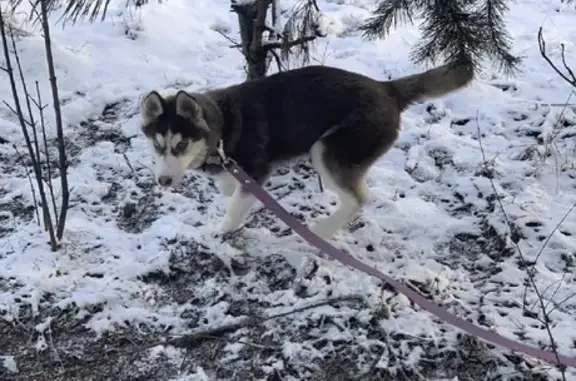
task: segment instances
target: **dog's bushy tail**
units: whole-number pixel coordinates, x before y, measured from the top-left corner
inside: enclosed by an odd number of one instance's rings
[[[429,98],[438,97],[459,89],[465,86],[471,82],[474,76],[474,72],[470,66],[454,66],[448,64],[428,70],[424,72],[399,78],[394,80],[383,82],[393,86],[398,97],[398,102],[401,109],[404,109],[413,103]]]

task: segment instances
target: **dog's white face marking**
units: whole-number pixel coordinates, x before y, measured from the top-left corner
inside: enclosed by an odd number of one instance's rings
[[[208,142],[211,131],[204,117],[204,111],[194,96],[181,90],[172,98],[164,98],[155,91],[150,92],[143,100],[140,109],[142,129],[153,147],[154,155],[154,174],[158,183],[164,187],[177,185],[182,181],[186,168],[197,169],[204,164],[209,151]],[[165,108],[170,103],[174,103],[175,111],[166,112]],[[188,131],[185,135],[174,131]]]
[[[158,150],[162,152],[164,152],[165,148],[165,141],[164,137],[160,134],[156,134],[153,141],[154,147]]]
[[[185,138],[179,133],[172,133],[169,129],[165,135],[157,134],[150,140],[154,148],[154,172],[158,183],[163,186],[177,186],[182,180],[187,168],[198,168],[204,163],[208,149],[205,139],[193,140]]]

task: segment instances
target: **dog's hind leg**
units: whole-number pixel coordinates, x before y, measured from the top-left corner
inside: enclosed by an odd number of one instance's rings
[[[340,202],[339,208],[328,217],[318,221],[312,228],[315,233],[325,239],[331,238],[335,233],[346,225],[370,198],[370,193],[365,182],[365,175],[372,164],[391,147],[397,136],[397,130],[393,128],[381,128],[384,127],[361,123],[354,126],[343,126],[314,144],[310,151],[312,163],[327,188],[335,192]]]
[[[319,221],[312,227],[312,231],[324,239],[328,239],[349,222],[360,209],[363,204],[369,199],[369,192],[363,178],[364,170],[356,171],[338,166],[327,162],[327,157],[325,154],[325,145],[323,141],[319,141],[311,148],[311,159],[314,167],[320,176],[325,186],[332,191],[336,193],[340,202],[339,208],[329,216]]]

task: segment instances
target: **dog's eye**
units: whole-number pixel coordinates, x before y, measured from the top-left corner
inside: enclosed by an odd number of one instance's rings
[[[185,140],[180,142],[176,145],[176,149],[181,150],[187,149],[186,148],[188,144],[188,141]]]

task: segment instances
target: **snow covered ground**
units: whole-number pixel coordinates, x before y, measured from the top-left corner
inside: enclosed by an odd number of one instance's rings
[[[0,350],[2,379],[27,376],[34,381],[65,374],[72,380],[138,379],[182,381],[249,380],[555,380],[561,373],[547,364],[475,341],[423,311],[377,281],[330,261],[312,261],[317,251],[300,242],[266,210],[255,210],[245,231],[231,242],[213,238],[226,204],[208,180],[190,174],[185,185],[173,192],[156,189],[151,174],[151,153],[138,127],[138,98],[151,89],[207,89],[243,81],[242,57],[217,30],[237,36],[237,23],[227,0],[171,0],[127,12],[123,0],[115,2],[105,21],[52,27],[54,50],[70,156],[69,182],[73,191],[63,250],[50,253],[46,236],[36,222],[27,174],[11,144],[0,144]],[[401,139],[368,175],[373,198],[350,228],[334,239],[336,244],[398,279],[404,280],[456,313],[511,338],[544,348],[551,348],[534,289],[527,285],[527,271],[512,237],[531,268],[552,320],[551,329],[560,353],[576,357],[576,212],[567,214],[576,202],[576,106],[562,107],[572,91],[540,58],[536,41],[538,26],[544,25],[548,46],[557,60],[559,43],[565,43],[576,71],[576,9],[559,1],[525,0],[512,5],[508,27],[515,39],[515,52],[525,57],[522,74],[508,80],[489,68],[471,87],[446,97],[411,107],[404,115]],[[369,14],[374,0],[319,0],[330,35],[316,44],[313,63],[332,65],[386,80],[425,69],[409,62],[409,50],[420,36],[417,27],[400,27],[384,41],[364,41],[356,29]],[[276,173],[268,187],[288,210],[308,221],[335,207],[331,193],[320,193],[311,166],[305,160]],[[180,348],[157,346],[147,350],[137,350],[163,336],[222,326],[252,314],[273,315],[334,297],[362,295],[363,301],[336,302]],[[18,41],[18,50],[30,85],[38,79],[45,99],[50,98],[40,35],[27,25],[33,34]],[[0,105],[0,134],[25,151],[17,120],[4,105]],[[0,74],[0,99],[12,102],[7,77]],[[567,370],[567,379],[576,380],[576,369]],[[511,236],[499,199],[513,228]]]

